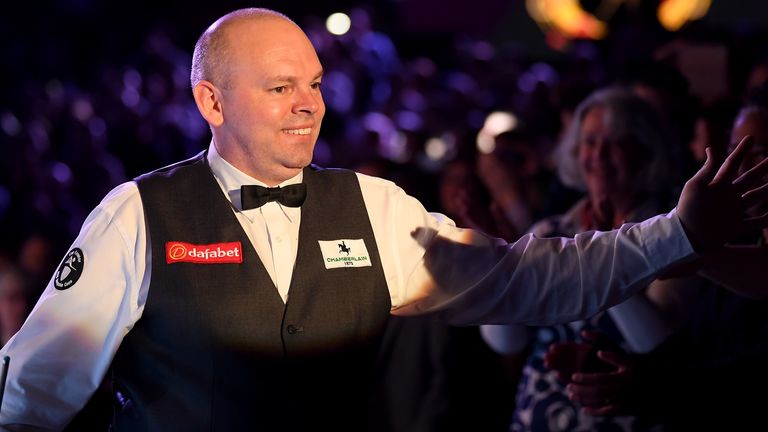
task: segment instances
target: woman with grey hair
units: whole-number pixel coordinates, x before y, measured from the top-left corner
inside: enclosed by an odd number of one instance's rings
[[[678,145],[658,111],[645,100],[627,88],[619,87],[608,87],[594,92],[577,107],[574,117],[555,154],[558,176],[565,185],[587,193],[593,205],[600,209],[605,198],[612,199],[610,203],[624,208],[613,209],[628,212],[634,207],[630,201],[636,201],[651,197],[661,198],[670,193],[670,156],[672,149]],[[602,155],[611,158],[623,157],[626,161],[617,160],[601,163]],[[601,194],[612,191],[619,196],[607,197]],[[614,225],[613,220],[602,221]],[[617,214],[614,219],[623,215]]]
[[[530,231],[539,237],[571,236],[584,231],[610,229],[626,222],[639,221],[668,208],[670,171],[668,153],[675,144],[659,113],[643,99],[628,89],[613,87],[596,91],[578,106],[573,120],[556,153],[559,175],[564,184],[584,191],[586,195],[566,213],[548,218],[534,225]],[[685,318],[684,305],[699,288],[700,280],[690,278],[653,282],[645,290],[626,302],[588,320],[547,327],[501,326],[482,326],[483,339],[496,351],[508,355],[527,356],[518,389],[510,431],[582,431],[610,429],[628,431],[651,430],[652,424],[636,417],[592,417],[581,412],[578,406],[568,399],[566,384],[569,377],[559,376],[545,366],[543,358],[552,343],[580,342],[582,335],[594,343],[596,331],[603,335],[601,341],[617,345],[634,352],[649,352],[676,329]],[[612,367],[597,357],[597,344],[592,357],[583,361],[584,371],[606,370]]]

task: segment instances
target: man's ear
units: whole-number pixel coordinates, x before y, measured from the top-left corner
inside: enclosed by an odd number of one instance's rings
[[[202,80],[197,83],[193,89],[193,95],[197,106],[203,118],[213,127],[217,127],[223,124],[224,120],[220,90],[212,83],[206,80]]]

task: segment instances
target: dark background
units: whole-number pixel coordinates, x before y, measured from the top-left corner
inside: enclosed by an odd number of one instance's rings
[[[324,94],[329,107],[314,159],[323,165],[358,167],[373,160],[386,168],[380,174],[393,179],[432,210],[443,211],[436,191],[440,175],[449,160],[425,159],[423,145],[429,137],[450,132],[458,142],[454,159],[473,152],[474,138],[488,112],[501,109],[515,112],[535,130],[538,144],[549,149],[560,131],[559,111],[572,106],[591,90],[631,74],[635,65],[652,57],[664,45],[679,39],[709,47],[701,52],[682,47],[673,58],[689,75],[691,88],[702,110],[721,110],[724,125],[733,120],[731,106],[741,99],[750,66],[768,57],[768,7],[763,0],[714,0],[707,16],[675,33],[662,30],[653,16],[659,1],[626,1],[611,19],[608,38],[595,42],[573,41],[560,50],[550,48],[541,29],[529,18],[523,0],[437,0],[205,2],[163,1],[32,0],[7,2],[0,9],[0,261],[17,262],[33,275],[33,298],[41,291],[87,215],[114,186],[140,174],[197,153],[209,143],[210,133],[194,107],[188,82],[191,53],[197,37],[214,20],[233,9],[256,6],[271,8],[285,13],[305,29],[322,33],[322,23],[331,12],[365,10],[372,30],[382,36],[377,45],[363,46],[350,37],[320,37],[328,46],[317,48],[326,70]],[[494,358],[474,333],[450,334],[463,370],[455,385],[465,395],[456,401],[478,431],[484,415],[491,415],[486,424],[504,428],[512,390]],[[402,159],[390,160],[372,137],[371,124],[390,121],[407,132],[407,144],[414,149]],[[349,79],[355,90],[350,106],[339,109],[346,88],[330,78],[334,71]],[[28,250],[35,239],[45,245],[43,251],[29,259]],[[380,91],[403,92],[404,97],[376,100]],[[600,7],[600,0],[582,0],[583,8],[592,11]],[[727,57],[718,60],[716,47],[723,47]],[[376,123],[370,114],[384,114]],[[417,118],[417,127],[405,120]]]

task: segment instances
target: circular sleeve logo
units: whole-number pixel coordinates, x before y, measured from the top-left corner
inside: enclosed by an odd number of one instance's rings
[[[66,290],[76,283],[83,271],[84,267],[84,254],[80,248],[72,248],[67,254],[55,273],[53,280],[55,288],[59,290]]]
[[[183,245],[179,244],[175,244],[169,248],[168,253],[168,257],[172,260],[179,260],[185,258],[187,254],[187,249]]]

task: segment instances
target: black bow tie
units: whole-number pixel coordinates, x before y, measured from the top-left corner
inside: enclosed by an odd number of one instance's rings
[[[298,207],[302,205],[306,196],[306,186],[302,183],[289,185],[283,187],[275,187],[271,188],[255,185],[245,185],[241,186],[241,199],[242,209],[246,210],[260,207],[271,201],[276,201],[281,204],[288,207]]]

